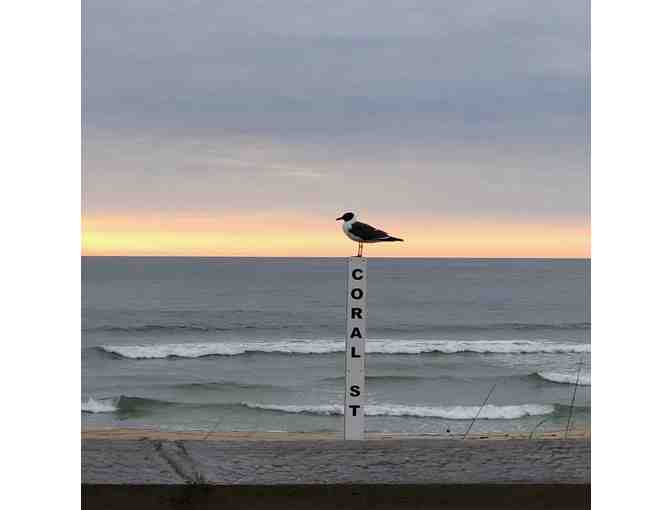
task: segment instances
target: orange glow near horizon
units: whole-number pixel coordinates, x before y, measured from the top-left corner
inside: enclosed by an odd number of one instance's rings
[[[293,214],[227,215],[176,215],[170,216],[140,213],[136,215],[85,216],[82,223],[82,254],[92,256],[261,256],[295,257],[304,256],[344,257],[355,254],[356,245],[343,236],[340,223],[330,218],[322,220]],[[449,221],[426,218],[416,218],[406,221],[396,218],[372,218],[371,222],[406,240],[402,243],[367,245],[364,255],[372,257],[458,257],[511,258],[590,258],[590,232],[588,223],[557,221],[523,223],[512,220],[473,220],[459,219]]]

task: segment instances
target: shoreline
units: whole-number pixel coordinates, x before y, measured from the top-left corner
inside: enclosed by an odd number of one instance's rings
[[[81,440],[126,440],[193,441],[332,441],[343,440],[342,432],[328,432],[244,431],[211,432],[203,431],[168,431],[150,428],[114,428],[81,429]],[[590,441],[591,437],[590,429],[570,429],[567,435],[564,430],[536,432],[530,438],[530,432],[502,432],[470,433],[465,439],[464,434],[431,433],[419,434],[375,432],[369,432],[365,434],[365,441],[409,440],[424,439],[463,441],[549,440],[581,440]]]

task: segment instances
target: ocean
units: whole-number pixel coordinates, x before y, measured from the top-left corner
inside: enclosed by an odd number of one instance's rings
[[[343,423],[346,259],[309,258],[82,257],[82,424],[84,428],[137,427],[182,431],[342,431]],[[590,261],[581,259],[368,259],[367,429],[372,432],[435,433],[491,432],[525,432],[559,430],[590,427]]]

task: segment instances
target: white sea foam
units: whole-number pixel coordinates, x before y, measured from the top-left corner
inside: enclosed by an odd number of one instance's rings
[[[238,342],[125,345],[106,345],[100,346],[104,351],[132,359],[166,358],[170,357],[193,358],[215,355],[233,356],[253,352],[295,354],[323,354],[343,352],[345,343],[341,340],[306,341],[302,340],[280,340],[261,343],[242,343]],[[418,354],[434,352],[448,354],[473,352],[478,353],[518,354],[535,353],[581,353],[590,351],[590,345],[565,342],[554,342],[539,340],[483,341],[419,340],[393,340],[373,339],[367,341],[367,353],[380,354]]]
[[[551,382],[569,384],[576,384],[577,380],[577,374],[545,371],[541,371],[536,373],[541,378]],[[591,385],[591,378],[590,374],[579,374],[578,385],[585,386]]]
[[[534,416],[550,414],[554,412],[554,405],[537,404],[507,405],[502,406],[492,405],[485,405],[479,413],[480,406],[456,406],[442,407],[412,406],[389,404],[374,404],[365,406],[365,414],[369,416],[386,416],[436,418],[455,420],[473,419],[478,414],[479,419],[516,419],[528,416]],[[319,405],[279,405],[242,402],[241,404],[249,408],[300,414],[309,414],[331,416],[343,415],[343,404]]]
[[[119,399],[100,399],[100,400],[90,397],[84,402],[82,402],[81,409],[82,412],[91,413],[103,413],[114,412],[118,410],[117,403]]]

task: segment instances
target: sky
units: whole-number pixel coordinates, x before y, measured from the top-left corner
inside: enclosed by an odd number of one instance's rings
[[[82,238],[84,255],[297,256],[350,256],[357,247],[343,235],[336,217],[353,210],[361,220],[404,238],[406,242],[369,246],[366,255],[398,257],[590,257],[589,132],[589,2],[570,0],[560,2],[509,0],[490,2],[430,0],[417,1],[217,0],[170,2],[154,0],[86,0],[83,5],[83,149]]]

